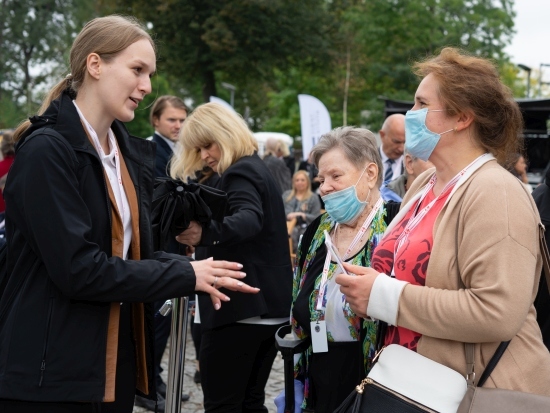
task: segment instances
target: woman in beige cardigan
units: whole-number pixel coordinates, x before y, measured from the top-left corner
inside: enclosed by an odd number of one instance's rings
[[[501,341],[512,340],[485,386],[550,395],[550,354],[543,344],[533,305],[542,265],[538,242],[538,224],[540,220],[532,199],[519,181],[499,165],[518,149],[522,123],[521,114],[508,89],[500,82],[497,70],[490,61],[465,55],[453,48],[446,48],[438,55],[414,66],[422,80],[416,92],[414,108],[406,116],[406,142],[408,153],[433,163],[436,167],[419,176],[403,200],[402,210],[392,222],[373,257],[371,268],[346,265],[349,271],[362,277],[339,275],[337,281],[355,313],[386,321],[389,325],[384,344],[400,344],[466,375],[465,343],[475,343],[475,372],[478,379]]]

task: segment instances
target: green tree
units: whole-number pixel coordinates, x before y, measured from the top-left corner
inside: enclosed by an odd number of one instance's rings
[[[351,9],[347,16],[357,30],[357,40],[365,60],[361,72],[362,77],[371,81],[375,94],[393,95],[402,91],[414,92],[416,81],[410,72],[410,63],[436,53],[444,46],[457,46],[477,55],[493,58],[500,62],[505,62],[504,47],[510,42],[513,31],[513,21],[514,13],[512,9],[513,0],[418,0],[413,2],[405,0],[371,0]]]
[[[208,101],[210,95],[217,95],[218,80],[223,79],[244,89],[253,80],[269,81],[275,68],[285,69],[298,62],[326,59],[328,46],[328,15],[325,11],[325,2],[321,0],[267,0],[122,0],[118,2],[121,11],[130,12],[151,23],[159,45],[159,66],[186,84],[200,84],[201,96],[194,96],[197,101]]]
[[[88,9],[89,2],[78,2],[74,0],[2,0],[0,11],[0,94],[9,91],[12,98],[29,114],[35,111],[41,96],[55,80],[55,76],[59,76],[68,68],[63,58],[67,56],[72,40],[81,26],[81,22],[75,18],[75,12],[83,18],[83,11]]]
[[[495,59],[500,66],[503,79],[510,87],[521,90],[516,81],[517,72],[510,71],[510,65],[503,51],[513,33],[513,14],[511,10],[512,1],[421,0],[414,2],[402,0],[374,0],[367,2],[359,0],[333,0],[327,9],[337,30],[329,30],[331,36],[329,54],[332,60],[320,70],[310,66],[295,66],[283,71],[275,70],[268,87],[261,91],[267,94],[268,107],[262,110],[263,121],[256,125],[267,129],[289,133],[294,136],[300,132],[299,111],[297,95],[301,93],[312,94],[325,103],[331,115],[333,126],[343,124],[346,116],[346,124],[365,125],[376,131],[383,121],[383,102],[377,97],[382,96],[403,100],[411,100],[418,83],[411,71],[411,63],[438,52],[443,46],[450,45],[457,46],[475,54]],[[362,115],[365,111],[370,113],[367,118]]]

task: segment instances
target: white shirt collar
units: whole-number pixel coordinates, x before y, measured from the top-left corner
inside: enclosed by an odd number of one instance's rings
[[[154,132],[165,141],[169,146],[172,150],[173,151],[175,150],[176,142],[173,141],[167,138],[161,134],[157,131]]]

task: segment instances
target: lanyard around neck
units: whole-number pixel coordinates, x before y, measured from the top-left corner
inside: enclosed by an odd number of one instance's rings
[[[445,206],[456,191],[471,175],[474,172],[487,162],[494,159],[493,155],[486,153],[477,158],[463,169],[448,182],[438,196],[434,199],[426,206],[419,210],[420,206],[425,198],[433,189],[437,181],[437,177],[435,173],[426,186],[417,202],[412,216],[407,223],[403,231],[396,240],[394,251],[394,258],[406,242],[411,232],[418,226],[438,200],[445,196],[449,190],[450,192],[445,202]]]
[[[383,199],[380,197],[370,213],[365,220],[360,229],[346,250],[346,252],[342,259],[344,261],[349,258],[352,251],[363,236],[369,229],[373,220],[383,203]],[[331,252],[327,247],[327,252],[323,269],[321,281],[319,288],[319,293],[316,302],[316,309],[319,310],[326,308],[326,296],[328,279],[328,275],[331,259]],[[336,224],[335,231],[337,230],[339,224]]]

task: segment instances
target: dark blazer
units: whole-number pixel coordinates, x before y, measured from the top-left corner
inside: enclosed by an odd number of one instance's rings
[[[170,160],[173,154],[173,150],[163,138],[156,133],[154,133],[152,139],[157,145],[155,164],[155,177],[164,177],[169,176],[169,172],[167,168]]]
[[[399,168],[396,174],[393,175],[392,180],[394,180],[405,172],[404,161],[404,160],[399,164]],[[387,171],[388,165],[383,161],[382,160],[383,166],[382,177],[386,176],[385,175],[386,169]],[[379,152],[382,158],[382,156],[383,150],[381,145],[380,147],[379,145]]]
[[[228,208],[223,222],[212,221],[210,228],[204,228],[200,245],[208,247],[207,254],[215,259],[235,261],[244,265],[243,270],[247,275],[244,281],[249,285],[260,288],[259,294],[244,294],[223,290],[232,300],[223,304],[220,310],[214,310],[210,296],[199,296],[201,324],[205,328],[212,328],[228,324],[251,317],[276,318],[289,316],[292,293],[292,273],[287,230],[283,202],[276,184],[264,162],[255,154],[239,159],[222,174],[218,188],[226,192],[228,197]]]
[[[107,340],[110,302],[147,302],[192,294],[197,280],[188,258],[164,253],[153,253],[150,213],[153,186],[154,144],[146,140],[129,136],[123,124],[117,121],[111,124],[138,196],[141,261],[125,260],[112,256],[111,207],[102,164],[95,149],[89,141],[70,97],[64,94],[53,102],[42,117],[32,117],[33,125],[18,144],[16,158],[8,177],[4,193],[7,205],[6,222],[8,245],[7,273],[9,278],[0,300],[0,398],[35,401],[102,401],[105,389]],[[154,394],[152,338],[152,307],[146,304],[146,319],[143,326],[146,336],[149,385]],[[61,136],[54,136],[38,133],[29,137],[29,133],[46,127],[55,129]]]

